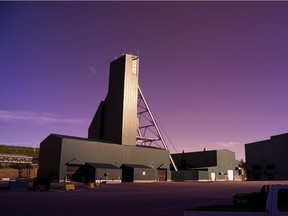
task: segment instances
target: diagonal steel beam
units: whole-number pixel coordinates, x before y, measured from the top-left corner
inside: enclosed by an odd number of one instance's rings
[[[151,111],[145,98],[142,91],[141,90],[139,86],[138,87],[138,95],[143,102],[145,106],[146,107],[142,107],[141,105],[142,110],[146,108],[149,114],[154,127],[155,127],[157,134],[159,137],[161,141],[164,148],[165,149],[169,151],[169,157],[170,161],[172,164],[175,170],[175,171],[179,171],[178,170],[174,162],[169,150],[168,146],[167,146],[165,141],[161,133],[156,121],[155,120],[154,116],[153,116]],[[145,111],[143,111],[137,114],[145,113]],[[151,141],[151,138],[147,140],[147,141]],[[139,107],[140,103],[140,101],[138,104]],[[141,129],[138,129],[138,133],[140,130]],[[150,125],[149,125],[150,128],[152,126]],[[145,126],[143,127],[140,128],[145,128]],[[148,128],[148,126],[147,125],[146,128]],[[140,134],[139,134],[140,136],[142,135]]]

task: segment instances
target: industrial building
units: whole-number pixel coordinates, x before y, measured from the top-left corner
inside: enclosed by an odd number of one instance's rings
[[[235,153],[229,150],[223,149],[225,150],[206,150],[198,152],[193,152],[172,154],[173,161],[174,161],[179,171],[177,172],[172,171],[172,179],[177,180],[186,180],[209,181],[222,181],[226,180],[230,181],[237,180],[242,180],[242,171],[241,166],[239,161],[235,159]]]
[[[271,139],[245,144],[246,163],[247,177],[248,180],[288,180],[288,169],[287,165],[288,157],[288,153],[287,149],[288,143],[288,133],[278,135],[272,136],[269,138]]]
[[[171,156],[151,113],[143,94],[138,85],[139,56],[125,55],[110,63],[109,85],[107,97],[100,104],[92,121],[88,130],[88,138],[82,138],[55,134],[51,134],[41,142],[40,147],[39,167],[38,178],[48,178],[60,182],[68,179],[76,181],[111,181],[116,182],[127,181],[132,182],[145,181],[166,181],[171,179],[170,168],[170,164]],[[155,137],[147,137],[153,129]],[[145,117],[146,125],[139,120]]]

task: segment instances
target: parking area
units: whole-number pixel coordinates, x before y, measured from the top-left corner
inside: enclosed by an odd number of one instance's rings
[[[19,215],[36,216],[61,216],[110,216],[115,215],[120,216],[124,215],[151,216],[161,215],[172,216],[183,215],[183,209],[199,206],[215,204],[231,204],[232,196],[236,193],[242,193],[258,191],[263,184],[288,184],[288,181],[278,181],[268,182],[261,181],[257,182],[176,182],[142,183],[103,184],[90,190],[86,184],[75,184],[75,190],[69,191],[64,190],[64,184],[52,184],[50,192],[28,190],[22,191],[10,191],[5,188],[5,183],[1,182],[0,193],[0,207],[1,215],[10,216]]]

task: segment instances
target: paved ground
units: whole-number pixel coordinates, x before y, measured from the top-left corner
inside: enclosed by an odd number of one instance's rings
[[[139,183],[125,183],[114,185],[102,185],[93,189],[88,189],[88,186],[83,184],[76,184],[76,191],[64,191],[64,184],[53,184],[50,192],[43,192],[39,191],[35,192],[31,190],[25,191],[8,191],[5,187],[7,183],[0,183],[0,216],[15,216],[17,215],[30,216],[110,216],[114,215],[119,216],[128,216],[132,215],[141,216],[152,216],[156,215],[167,216],[182,216],[184,209],[199,206],[215,204],[231,204],[231,198],[236,193],[258,191],[263,184],[288,184],[288,181],[277,182],[172,182],[143,184]]]

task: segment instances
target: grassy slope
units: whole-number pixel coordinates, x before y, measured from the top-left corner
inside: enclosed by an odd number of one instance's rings
[[[31,156],[35,157],[39,156],[39,148],[35,148],[35,149],[31,147],[14,146],[0,145],[0,154],[7,155],[14,155]]]

